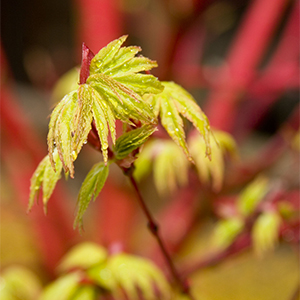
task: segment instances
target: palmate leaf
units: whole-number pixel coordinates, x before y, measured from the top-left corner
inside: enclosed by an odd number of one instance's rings
[[[193,124],[204,140],[206,145],[205,150],[206,156],[210,157],[211,152],[210,143],[210,126],[207,118],[191,95],[180,86],[172,82],[163,82],[164,87],[165,87],[163,92],[159,94],[146,96],[145,98],[151,105],[157,116],[160,115],[162,125],[167,131],[170,136],[175,142],[176,144],[180,146],[190,161],[193,161],[188,149],[186,141],[185,134],[183,127],[183,121],[180,115],[188,119]]]
[[[114,283],[112,286],[112,292],[116,299],[122,299],[137,300],[139,299],[138,290],[139,289],[142,295],[143,299],[147,300],[164,299],[170,299],[170,287],[163,273],[150,261],[146,259],[123,253],[120,253],[110,257],[107,264],[107,268],[111,273]],[[122,295],[121,288],[126,294],[126,298]],[[160,295],[159,298],[156,294],[157,291]]]
[[[80,287],[80,282],[83,278],[83,274],[79,271],[77,271],[65,275],[59,278],[48,285],[44,290],[40,298],[38,299],[43,300],[51,300],[56,299],[65,300],[69,300],[73,298]]]
[[[153,170],[154,182],[157,189],[160,194],[163,195],[174,192],[178,186],[183,186],[187,184],[188,178],[188,161],[178,145],[171,141],[160,141],[160,145],[155,145],[159,150],[156,155],[154,159]]]
[[[185,155],[177,144],[171,140],[152,140],[147,142],[138,156],[135,162],[134,177],[139,180],[150,172],[152,163],[153,163],[153,170],[154,182],[159,194],[163,196],[167,194],[175,191],[177,187],[186,185],[188,181],[188,167],[189,163]]]
[[[85,242],[75,246],[64,256],[58,268],[60,272],[63,272],[71,270],[75,268],[87,269],[92,267],[95,265],[100,264],[106,261],[108,255],[106,249],[94,243],[89,242]]]
[[[237,156],[236,144],[233,138],[228,133],[221,131],[212,131],[211,136],[215,137],[211,139],[211,160],[206,159],[202,154],[205,150],[206,146],[205,142],[199,134],[195,132],[192,133],[188,140],[188,143],[191,155],[195,162],[195,164],[199,177],[202,182],[206,184],[212,181],[212,187],[215,192],[218,192],[221,188],[223,183],[225,168],[225,164],[224,157],[227,152],[233,157]]]
[[[61,177],[62,165],[57,150],[55,150],[53,156],[53,162],[56,168],[56,173],[53,169],[50,160],[49,156],[47,156],[41,161],[33,175],[31,179],[30,192],[28,209],[29,211],[32,207],[41,187],[43,191],[43,201],[44,209],[46,212],[46,207],[49,199],[54,189],[57,182]]]
[[[42,283],[39,277],[30,270],[24,267],[20,266],[10,266],[5,268],[1,275],[0,280],[1,285],[0,292],[0,299],[3,300],[19,300],[17,299],[28,300],[37,299],[42,289]]]
[[[126,35],[112,42],[101,50],[92,58],[90,50],[85,46],[85,51],[89,52],[90,66],[82,66],[89,69],[84,71],[85,76],[77,90],[71,92],[64,97],[58,104],[52,113],[49,125],[48,142],[48,148],[50,160],[53,168],[55,169],[53,154],[55,148],[57,148],[65,172],[69,172],[71,177],[74,177],[74,168],[73,163],[86,140],[91,129],[91,124],[94,119],[97,131],[101,142],[104,161],[106,163],[108,159],[107,151],[108,147],[108,137],[110,132],[113,144],[116,139],[115,124],[116,118],[128,124],[134,125],[133,120],[138,120],[145,124],[156,124],[156,119],[151,107],[141,96],[150,93],[158,93],[162,91],[164,87],[153,75],[141,74],[137,72],[149,70],[157,66],[156,62],[144,57],[134,57],[141,49],[138,47],[121,47],[126,38]]]
[[[156,126],[152,125],[145,125],[141,127],[131,131],[124,133],[121,137],[117,139],[114,149],[114,151],[116,159],[120,160],[124,158],[128,155],[134,150],[140,147],[156,129]]]
[[[82,229],[82,221],[83,215],[87,208],[91,200],[94,200],[98,195],[102,189],[108,176],[109,168],[102,162],[94,165],[86,177],[81,187],[78,198],[78,209],[76,217],[74,223],[74,229],[78,226]]]

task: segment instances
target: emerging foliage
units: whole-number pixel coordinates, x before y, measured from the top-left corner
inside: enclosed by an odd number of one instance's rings
[[[139,299],[138,294],[138,289],[141,291],[143,298],[147,300],[162,299],[169,299],[170,295],[170,288],[163,274],[152,262],[148,260],[123,253],[121,253],[111,257],[108,262],[106,268],[111,272],[113,285],[112,292],[116,299],[128,299],[123,296],[122,289],[130,300]],[[161,296],[157,296],[155,290]]]
[[[218,222],[214,231],[213,239],[213,243],[216,248],[220,249],[224,249],[230,245],[235,239],[239,233],[243,230],[244,226],[244,222],[243,219],[236,217],[232,218],[221,220]]]
[[[146,98],[149,103],[153,106],[156,116],[160,116],[162,125],[176,144],[180,146],[190,161],[193,161],[187,146],[183,125],[183,121],[180,115],[188,119],[194,126],[203,138],[206,145],[205,153],[209,158],[211,153],[210,144],[210,126],[207,118],[192,96],[180,86],[172,82],[163,82],[164,90],[161,94],[147,96]]]
[[[42,289],[41,283],[38,277],[31,271],[23,267],[19,266],[12,266],[5,269],[2,274],[0,278],[0,300],[14,300],[18,299],[27,300],[37,299],[37,298],[40,293]]]
[[[86,243],[76,246],[64,257],[60,266],[60,271],[70,271],[69,275],[64,275],[47,287],[42,300],[53,298],[60,293],[63,285],[65,286],[64,298],[58,299],[79,299],[80,294],[83,298],[81,299],[98,299],[104,290],[112,294],[117,299],[140,299],[139,296],[142,295],[143,299],[148,300],[160,299],[163,300],[170,299],[170,287],[163,273],[149,260],[139,257],[122,253],[115,254],[111,256],[108,255],[106,249],[96,244],[90,243]],[[93,283],[88,285],[89,289],[80,282],[85,279]],[[103,289],[98,289],[96,294],[96,287],[100,287]],[[81,269],[79,273],[78,268]]]
[[[83,215],[89,204],[91,200],[95,200],[98,195],[102,189],[108,176],[109,168],[102,162],[99,163],[94,165],[86,177],[83,183],[79,192],[78,201],[78,209],[74,224],[74,227],[79,226],[81,229],[82,225],[82,221]]]
[[[85,242],[76,246],[71,249],[63,259],[58,268],[61,272],[70,270],[76,268],[87,269],[97,264],[104,262],[107,258],[107,253],[106,249],[98,245],[89,242]]]
[[[83,275],[80,271],[76,271],[62,276],[47,286],[44,290],[40,298],[40,300],[51,300],[55,299],[66,300],[72,300],[75,295],[80,285],[80,281],[83,279]]]
[[[174,192],[177,187],[186,185],[188,180],[188,166],[189,162],[179,146],[171,140],[153,140],[146,144],[135,163],[135,168],[134,175],[137,179],[141,179],[145,175],[150,172],[152,163],[153,160],[153,173],[155,186],[160,194],[163,195]]]
[[[89,70],[84,70],[86,80],[79,85],[78,89],[71,92],[64,97],[58,104],[52,113],[49,125],[48,142],[49,157],[54,169],[55,167],[53,156],[54,150],[56,147],[64,168],[65,172],[70,172],[70,176],[74,177],[74,168],[73,163],[86,140],[91,129],[91,124],[93,119],[100,139],[104,161],[106,163],[108,159],[107,152],[109,131],[114,144],[116,139],[115,124],[116,118],[128,124],[133,124],[131,120],[138,120],[146,124],[157,122],[149,104],[143,100],[142,95],[149,93],[160,93],[164,88],[154,76],[145,74],[139,74],[138,72],[149,70],[157,66],[156,62],[144,57],[134,57],[141,49],[138,47],[121,47],[127,36],[123,36],[109,44],[91,59],[90,63]]]
[[[252,237],[254,245],[254,250],[258,255],[262,255],[269,250],[273,249],[275,245],[278,240],[279,230],[281,223],[281,218],[277,212],[266,212],[261,214],[256,221],[252,230]]]
[[[249,215],[254,211],[257,206],[263,199],[269,190],[269,186],[268,179],[262,176],[258,177],[247,186],[242,192],[239,197],[238,202],[238,208],[240,212],[243,216],[247,216]]]
[[[121,137],[117,139],[114,149],[115,159],[120,160],[124,158],[129,155],[132,151],[138,148],[143,145],[150,135],[156,130],[156,126],[150,125],[145,125],[141,127],[131,131],[124,133]]]
[[[32,176],[31,180],[30,191],[28,211],[32,208],[35,199],[38,195],[40,189],[42,186],[43,194],[43,199],[44,209],[46,212],[46,207],[49,199],[54,189],[57,182],[60,178],[62,169],[62,164],[59,158],[58,152],[55,150],[53,155],[53,159],[56,167],[56,173],[52,168],[49,156],[46,156],[40,163]]]
[[[190,152],[195,164],[199,177],[200,181],[206,184],[212,181],[212,186],[213,190],[217,192],[221,189],[223,183],[225,168],[224,156],[228,151],[232,156],[236,155],[236,145],[234,140],[228,133],[221,131],[213,131],[212,134],[214,138],[211,138],[211,160],[206,159],[202,154],[205,150],[206,146],[205,142],[200,135],[195,132],[191,136],[188,141]]]

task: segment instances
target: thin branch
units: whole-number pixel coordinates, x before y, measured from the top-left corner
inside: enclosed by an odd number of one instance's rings
[[[186,277],[195,272],[201,270],[205,268],[211,267],[223,262],[227,259],[240,253],[244,251],[250,247],[251,243],[251,239],[249,235],[244,235],[239,238],[230,246],[226,249],[222,251],[203,259],[197,262],[193,262],[189,267],[184,267],[186,268],[182,269],[182,274]]]
[[[143,211],[147,218],[148,222],[148,227],[151,232],[157,241],[160,248],[168,266],[174,278],[180,287],[182,292],[183,293],[190,297],[189,298],[193,300],[194,299],[190,292],[189,286],[187,282],[182,280],[167,250],[164,242],[162,238],[159,233],[159,227],[157,223],[154,219],[149,210],[142,196],[135,180],[132,174],[132,170],[130,169],[129,171],[124,173],[129,177],[129,178],[135,190],[137,197],[139,203]]]
[[[289,300],[295,300],[299,299],[300,293],[300,285],[298,285],[292,296],[293,297]]]

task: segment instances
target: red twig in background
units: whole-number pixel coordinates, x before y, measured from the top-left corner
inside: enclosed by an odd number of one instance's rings
[[[299,15],[300,9],[298,0],[295,4],[278,45],[272,57],[264,71],[262,72],[262,76],[255,81],[252,86],[249,87],[249,94],[247,97],[247,102],[237,119],[236,131],[238,130],[239,136],[243,136],[245,138],[247,130],[249,132],[263,117],[269,108],[285,90],[299,87],[299,76],[300,72],[298,63],[300,50],[299,47]]]
[[[35,134],[35,130],[31,126],[26,118],[24,113],[15,101],[13,96],[8,87],[1,86],[1,133],[2,137],[1,148],[1,159],[7,175],[13,186],[20,204],[23,206],[25,214],[28,203],[30,179],[34,170],[42,157],[44,152],[40,146],[41,143]],[[72,219],[66,208],[64,203],[68,198],[65,192],[58,186],[51,199],[48,216],[45,216],[40,205],[40,209],[34,208],[28,216],[31,220],[33,224],[33,229],[37,236],[36,240],[42,254],[43,263],[50,275],[53,274],[59,260],[72,243],[75,235],[70,223]]]
[[[232,130],[237,114],[237,103],[239,102],[241,95],[254,77],[258,65],[261,61],[264,53],[270,41],[270,39],[287,4],[287,0],[255,0],[249,7],[237,36],[230,50],[225,66],[221,68],[220,73],[219,84],[211,93],[207,101],[207,109],[205,110],[212,125],[217,128],[229,131]]]
[[[78,42],[78,57],[81,49],[79,47],[83,42],[91,49],[97,51],[111,41],[119,37],[122,32],[122,16],[118,9],[118,1],[114,0],[74,0],[74,6],[78,19],[78,23],[76,30]]]

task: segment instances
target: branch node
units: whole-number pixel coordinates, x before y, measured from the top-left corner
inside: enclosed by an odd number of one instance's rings
[[[148,222],[148,223],[147,225],[152,234],[156,234],[158,232],[159,228],[159,227],[156,223],[152,222]]]

